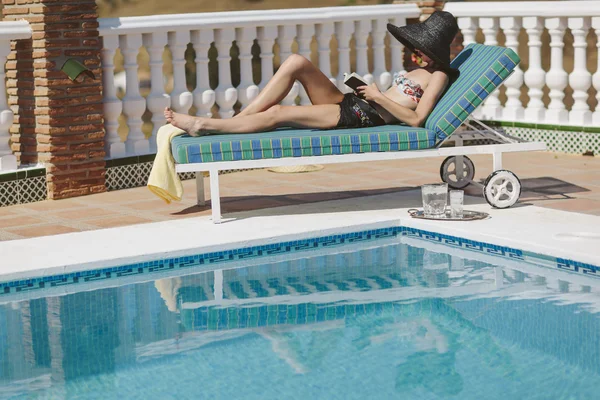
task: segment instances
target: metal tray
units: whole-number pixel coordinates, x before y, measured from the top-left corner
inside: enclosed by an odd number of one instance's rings
[[[468,221],[485,219],[489,217],[489,213],[466,210],[463,211],[463,217],[461,218],[452,217],[450,210],[446,210],[446,213],[438,216],[425,216],[423,210],[415,209],[409,209],[408,212],[411,217],[421,219],[435,220],[448,221]]]

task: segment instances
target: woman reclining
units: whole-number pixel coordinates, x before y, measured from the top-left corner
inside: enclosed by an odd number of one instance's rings
[[[247,133],[268,131],[281,126],[324,129],[369,127],[400,122],[415,127],[422,125],[447,87],[458,75],[458,71],[450,67],[450,45],[458,30],[455,18],[449,12],[435,11],[425,22],[401,27],[388,24],[388,31],[412,52],[412,59],[420,67],[406,74],[395,73],[393,86],[382,94],[375,84],[358,87],[356,93],[343,94],[320,70],[304,57],[294,54],[287,59],[257,97],[238,115],[230,119],[216,119],[197,117],[176,113],[166,107],[165,113],[166,121],[196,137],[211,133]],[[304,87],[313,105],[307,106],[282,106],[278,104],[288,93],[297,79]]]

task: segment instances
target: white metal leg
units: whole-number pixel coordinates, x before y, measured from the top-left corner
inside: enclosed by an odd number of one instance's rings
[[[496,171],[502,169],[502,152],[494,152],[493,155],[493,171]]]
[[[210,170],[209,175],[210,173],[210,182],[211,200],[211,204],[213,223],[221,223],[221,214],[220,199],[218,170]]]
[[[197,205],[202,206],[206,204],[205,200],[204,187],[204,173],[202,172],[196,172],[195,175],[196,180],[197,200]]]

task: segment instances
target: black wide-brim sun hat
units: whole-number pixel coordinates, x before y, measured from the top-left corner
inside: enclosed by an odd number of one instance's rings
[[[387,28],[390,33],[407,48],[413,52],[417,49],[418,50],[433,60],[447,73],[453,78],[457,77],[460,72],[456,69],[450,67],[450,52],[451,44],[459,29],[455,18],[451,13],[443,11],[436,11],[426,20],[419,23],[399,27],[389,23],[387,24]]]

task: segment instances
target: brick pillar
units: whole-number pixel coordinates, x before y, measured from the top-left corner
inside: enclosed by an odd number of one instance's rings
[[[21,164],[44,163],[47,170],[48,198],[53,199],[72,197],[105,191],[105,163],[102,94],[102,74],[100,63],[101,42],[99,38],[96,5],[95,0],[2,0],[4,20],[25,20],[31,23],[33,33],[32,40],[22,40],[13,46],[6,65],[7,85],[9,104],[15,115],[15,121],[10,131],[13,150]],[[95,75],[95,81],[87,78],[81,83],[72,82],[60,69],[61,63],[67,58],[74,58],[89,68]]]
[[[415,1],[409,0],[395,0],[394,3],[416,3],[421,10],[421,15],[419,19],[409,20],[406,23],[416,23],[424,21],[436,10],[443,10],[446,1],[430,0],[419,0]],[[451,60],[463,49],[463,38],[461,32],[459,31],[454,40],[451,46]],[[411,54],[408,52],[404,52],[404,64],[407,70],[409,71],[418,67],[411,61]]]

